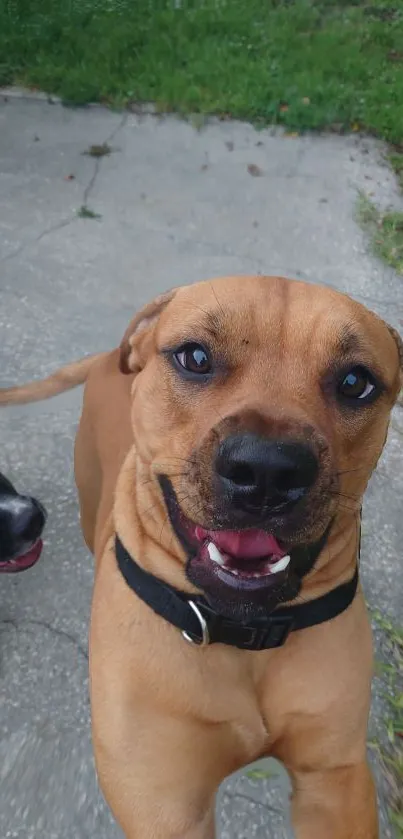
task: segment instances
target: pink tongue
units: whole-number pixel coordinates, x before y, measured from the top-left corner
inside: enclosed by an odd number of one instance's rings
[[[202,528],[196,527],[196,538],[201,539],[209,538],[223,552],[235,557],[246,559],[255,559],[274,555],[279,558],[285,555],[285,551],[280,547],[274,536],[265,532],[260,530],[248,531],[206,531]]]

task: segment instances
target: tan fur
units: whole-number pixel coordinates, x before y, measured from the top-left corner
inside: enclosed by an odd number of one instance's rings
[[[327,451],[322,473],[337,469],[340,474],[340,497],[325,504],[320,496],[315,500],[315,514],[307,527],[312,536],[334,514],[331,536],[314,569],[304,580],[302,597],[310,600],[352,577],[356,560],[359,510],[363,493],[381,452],[400,383],[397,347],[386,325],[360,305],[331,290],[276,278],[226,278],[177,290],[139,314],[127,331],[121,346],[90,365],[74,454],[83,533],[96,561],[90,640],[91,703],[95,757],[101,787],[127,839],[212,839],[214,832],[214,800],[217,787],[227,775],[257,758],[273,754],[285,763],[293,783],[292,815],[296,839],[379,839],[374,787],[366,759],[366,737],[372,669],[371,633],[361,589],[350,608],[332,621],[291,635],[283,648],[254,653],[218,644],[202,649],[188,645],[177,630],[155,615],[127,586],[116,565],[113,536],[117,532],[131,554],[145,568],[183,590],[195,590],[184,574],[184,553],[170,527],[156,475],[161,471],[169,475],[186,514],[207,522],[212,439],[225,422],[260,423],[267,434],[300,435],[311,427]],[[338,351],[338,339],[348,327],[359,337],[361,362],[375,365],[385,382],[385,392],[371,408],[346,416],[320,381]],[[178,380],[164,353],[182,340],[202,340],[209,311],[221,325],[214,339],[232,372],[222,381],[198,391]],[[196,456],[197,474],[189,466]]]

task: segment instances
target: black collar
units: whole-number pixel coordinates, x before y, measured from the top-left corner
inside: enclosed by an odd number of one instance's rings
[[[271,614],[261,619],[245,624],[234,621],[214,612],[203,597],[182,592],[142,569],[136,562],[116,535],[115,546],[117,564],[127,584],[154,612],[179,629],[186,640],[198,646],[204,646],[214,643],[222,643],[242,649],[253,650],[260,650],[279,647],[284,644],[290,632],[310,627],[332,619],[347,609],[355,597],[358,581],[358,566],[351,580],[340,585],[326,594],[314,600],[298,605],[278,608]]]

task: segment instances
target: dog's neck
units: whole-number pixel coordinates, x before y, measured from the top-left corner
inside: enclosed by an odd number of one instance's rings
[[[303,581],[299,599],[311,600],[319,596],[351,578],[359,558],[361,519],[360,510],[355,513],[342,511],[336,515],[327,543],[318,558],[312,571],[307,574]]]
[[[157,479],[139,457],[133,446],[125,460],[116,486],[113,512],[113,523],[116,532],[128,550],[143,569],[184,592],[197,593],[197,589],[188,581],[184,572],[184,560],[183,551],[172,531],[164,501],[161,495]],[[304,601],[316,598],[351,578],[357,562],[360,533],[360,512],[340,511],[335,517],[329,538],[313,569],[304,579],[298,601]]]
[[[151,474],[149,469],[138,456],[134,445],[123,464],[116,486],[113,513],[115,531],[138,563],[145,570],[184,592],[200,593],[187,579],[184,573],[184,564],[183,553],[172,531],[164,501],[161,495],[157,479]]]

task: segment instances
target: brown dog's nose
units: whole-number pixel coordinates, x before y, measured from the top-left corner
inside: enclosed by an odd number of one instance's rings
[[[216,472],[221,490],[233,508],[249,513],[285,512],[303,498],[315,482],[318,472],[318,461],[310,447],[303,443],[279,441],[260,437],[251,433],[229,437],[222,442],[217,453]]]

